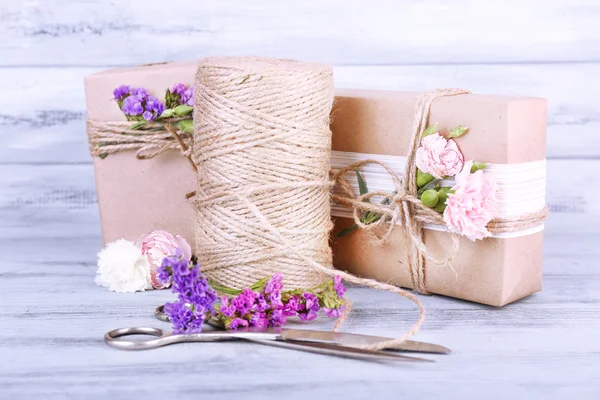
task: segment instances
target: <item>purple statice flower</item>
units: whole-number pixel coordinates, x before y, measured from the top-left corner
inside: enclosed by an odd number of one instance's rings
[[[202,330],[202,326],[206,317],[203,310],[199,310],[192,306],[181,302],[176,302],[174,303],[166,303],[164,309],[165,313],[168,315],[173,326],[173,330],[175,334],[182,334],[197,333]]]
[[[145,100],[140,96],[135,95],[131,95],[126,97],[121,108],[122,111],[127,115],[134,116],[138,116],[144,112],[144,108],[142,102]]]
[[[262,328],[269,326],[269,319],[267,318],[267,314],[264,312],[256,312],[250,317],[249,324],[251,326]]]
[[[157,98],[148,94],[147,90],[143,88],[134,88],[124,85],[122,85],[115,89],[113,93],[120,106],[122,111],[127,115],[133,117],[141,116],[145,121],[151,121],[155,119],[163,113],[166,105]]]
[[[342,298],[346,292],[347,289],[345,287],[342,282],[342,278],[340,276],[336,275],[333,279],[334,283],[334,288],[339,298]]]
[[[335,308],[331,308],[323,307],[322,309],[325,314],[326,315],[330,318],[339,318],[343,313],[345,309],[345,305],[340,305],[339,307]]]
[[[283,307],[283,305],[280,291],[274,291],[268,295],[269,300],[271,303],[273,307]]]
[[[167,258],[163,259],[163,264],[159,268],[157,272],[157,277],[158,279],[165,287],[170,286],[171,280],[171,272],[168,265],[165,265],[165,261],[166,259]]]
[[[255,292],[248,288],[246,288],[235,298],[232,300],[232,304],[240,315],[244,316],[252,312],[256,311],[256,300],[259,294]]]
[[[236,330],[240,327],[248,327],[248,321],[244,319],[240,318],[234,318],[229,324],[228,329]]]
[[[222,296],[220,299],[222,304],[219,310],[225,317],[233,317],[235,314],[236,310],[232,303],[231,305],[229,301],[229,300],[226,296]]]
[[[177,273],[180,275],[186,273],[189,268],[188,263],[183,260],[185,256],[184,255],[183,250],[178,248],[174,252],[170,254],[162,260],[161,266],[157,269],[157,276],[160,282],[164,284],[170,283],[175,268],[179,269]]]
[[[214,304],[217,299],[217,295],[215,291],[210,287],[207,279],[203,275],[194,279],[188,295],[188,301],[192,303],[195,307],[202,308],[207,312],[212,314],[214,308]],[[199,269],[195,268],[193,269],[196,271]]]
[[[131,95],[131,87],[127,85],[121,85],[116,88],[115,88],[113,92],[114,98],[116,101],[120,101],[127,96]]]
[[[194,103],[194,89],[193,87],[189,87],[181,96],[181,103],[193,107]]]
[[[282,308],[279,308],[272,311],[268,322],[268,326],[275,327],[279,327],[284,325],[287,319]]]
[[[185,92],[188,87],[188,86],[181,82],[176,84],[172,87],[171,92],[180,96]]]
[[[139,96],[142,100],[144,100],[149,96],[147,90],[143,88],[132,88],[131,90],[131,94],[135,96]]]
[[[271,304],[268,303],[264,295],[265,294],[260,294],[256,299],[256,310],[259,312],[263,312],[268,310],[271,308]]]
[[[178,95],[178,101],[180,105],[184,105],[193,106],[193,87],[191,87],[182,83],[176,83],[171,90],[171,93]]]
[[[264,292],[267,296],[273,307],[279,307],[283,306],[281,299],[281,292],[283,289],[283,276],[279,273],[275,273],[267,282],[265,286]]]
[[[268,281],[265,286],[264,293],[267,294],[274,293],[272,292],[278,291],[280,292],[283,288],[283,276],[279,273],[275,273]]]
[[[304,306],[301,302],[300,298],[296,295],[293,295],[284,305],[282,310],[285,317],[286,316],[293,316],[295,315],[304,308]]]
[[[158,273],[159,279],[163,282],[172,281],[172,291],[178,295],[178,301],[174,303],[166,303],[165,311],[171,319],[175,333],[188,333],[199,332],[206,317],[214,312],[214,304],[217,298],[217,294],[209,285],[206,276],[200,272],[200,266],[189,262],[183,253],[183,249],[177,249],[174,253],[164,258]]]
[[[145,111],[143,113],[143,118],[148,121],[152,121],[163,113],[165,109],[165,105],[154,96],[147,96],[144,106]]]
[[[318,298],[313,294],[309,292],[302,293],[302,297],[304,306],[302,311],[298,312],[298,315],[302,321],[310,321],[315,319],[320,308]]]

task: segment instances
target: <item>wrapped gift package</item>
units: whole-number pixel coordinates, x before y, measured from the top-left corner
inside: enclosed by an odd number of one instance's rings
[[[150,159],[137,160],[135,149],[112,153],[105,158],[93,157],[103,240],[107,243],[122,238],[134,241],[141,235],[156,229],[161,229],[184,236],[189,243],[194,243],[193,222],[195,218],[195,213],[191,204],[185,197],[187,193],[196,189],[196,174],[179,150],[168,150]],[[113,98],[113,90],[120,85],[144,88],[151,94],[163,99],[167,89],[178,83],[193,84],[198,62],[165,63],[129,68],[110,70],[85,77],[85,85],[88,121],[127,121],[125,116]]]
[[[483,173],[493,175],[499,185],[498,211],[502,217],[517,217],[522,214],[533,213],[545,207],[546,100],[538,98],[513,97],[468,94],[435,99],[431,109],[429,124],[437,123],[441,133],[459,125],[468,126],[468,133],[455,139],[466,160],[490,163]],[[496,306],[501,306],[541,290],[542,276],[543,223],[538,226],[514,232],[508,232],[473,242],[463,237],[459,237],[459,250],[450,265],[426,265],[425,279],[428,292]],[[338,90],[332,114],[333,147],[332,168],[341,168],[362,159],[376,159],[391,167],[400,177],[403,172],[411,136],[412,118],[418,93],[356,90]],[[335,228],[332,236],[335,266],[357,275],[395,284],[404,287],[411,287],[410,273],[406,263],[403,226],[396,226],[389,241],[383,244],[374,244],[372,234],[358,229],[339,238],[338,234],[353,223],[351,211],[334,204],[331,214],[335,217]],[[430,254],[437,258],[445,258],[452,247],[452,236],[438,227],[425,227],[424,241]],[[361,168],[362,175],[370,191],[382,190],[392,193],[391,178],[378,165],[368,165]],[[358,186],[355,178],[352,186]]]
[[[461,125],[469,126],[469,133],[455,140],[467,160],[491,163],[484,173],[496,174],[501,187],[502,211],[508,216],[539,209],[545,204],[545,146],[546,104],[544,99],[475,95],[461,95],[434,100],[430,117],[442,130]],[[193,244],[195,212],[185,195],[196,188],[196,174],[179,150],[168,150],[150,159],[137,159],[135,149],[112,153],[104,158],[93,156],[103,239],[105,243],[122,238],[135,241],[142,234],[158,229],[180,234]],[[473,242],[460,237],[459,251],[451,266],[427,265],[426,284],[429,292],[497,306],[509,303],[541,289],[543,230],[542,226]],[[341,168],[361,159],[374,158],[384,162],[401,175],[410,138],[413,112],[418,93],[359,90],[337,90],[332,117],[333,145],[332,168]],[[402,226],[396,227],[390,240],[382,245],[374,245],[370,234],[359,230],[340,238],[336,235],[352,223],[351,211],[333,204],[335,227],[332,237],[335,266],[355,274],[407,287],[411,286],[404,248]],[[166,89],[177,83],[193,84],[197,61],[174,63],[167,63],[105,71],[85,77],[88,121],[127,121],[113,97],[113,90],[121,84],[145,88],[153,95],[163,99]],[[451,246],[451,234],[431,228],[425,229],[424,240],[429,252],[443,258]],[[393,190],[390,179],[376,166],[365,166],[362,170],[370,190]]]

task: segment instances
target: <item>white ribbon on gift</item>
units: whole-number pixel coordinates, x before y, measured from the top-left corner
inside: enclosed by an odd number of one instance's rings
[[[489,164],[482,172],[492,177],[497,182],[499,189],[497,196],[497,217],[504,218],[517,216],[536,212],[544,208],[546,203],[546,159],[534,161],[510,164]],[[356,162],[369,159],[373,159],[386,164],[402,179],[406,163],[406,157],[398,156],[332,151],[331,160],[331,168],[337,170]],[[360,167],[360,173],[367,185],[370,192],[379,191],[392,192],[394,187],[389,174],[378,165],[368,164]],[[543,223],[537,226],[513,232],[505,232],[491,235],[496,238],[510,238],[530,235],[541,231],[545,228]],[[332,215],[337,217],[352,218],[352,210],[334,202],[332,206]],[[358,193],[358,182],[355,174],[347,174],[346,179],[356,193]],[[441,231],[446,231],[445,226],[435,225],[424,225],[425,229]],[[453,186],[454,179],[442,180],[442,186]],[[375,197],[371,201],[375,204],[379,200]],[[336,187],[335,192],[341,194]]]

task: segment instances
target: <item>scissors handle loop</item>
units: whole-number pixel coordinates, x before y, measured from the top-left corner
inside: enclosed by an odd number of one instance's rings
[[[104,339],[107,344],[113,347],[126,350],[141,350],[152,349],[176,342],[177,338],[170,333],[157,328],[145,327],[131,327],[129,328],[121,328],[110,331],[105,334]],[[120,339],[124,336],[141,335],[149,336],[150,340],[140,340],[134,341]]]

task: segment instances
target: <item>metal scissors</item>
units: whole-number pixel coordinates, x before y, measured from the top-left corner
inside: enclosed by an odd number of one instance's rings
[[[176,343],[221,341],[232,340],[245,340],[261,344],[322,354],[373,361],[400,361],[433,362],[433,360],[407,356],[383,351],[366,350],[358,347],[367,344],[372,344],[388,340],[389,338],[347,333],[276,328],[247,328],[235,331],[224,331],[218,321],[210,320],[205,322],[217,330],[206,331],[196,334],[181,334],[177,335],[157,328],[149,328],[141,327],[116,329],[106,333],[104,339],[107,344],[120,349],[131,350],[141,350],[152,349]],[[447,354],[450,350],[442,346],[422,342],[406,341],[399,350],[430,353]],[[127,341],[119,338],[129,335],[149,335],[157,338],[143,341]],[[162,321],[169,322],[168,316],[163,312],[163,306],[159,306],[155,312],[156,318]]]

